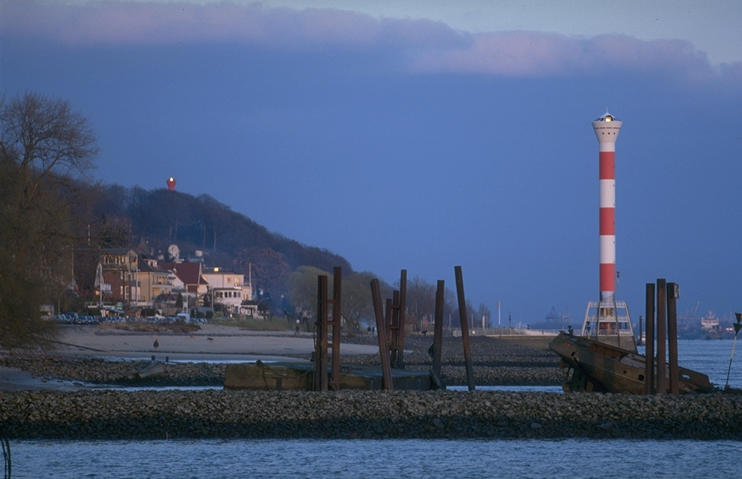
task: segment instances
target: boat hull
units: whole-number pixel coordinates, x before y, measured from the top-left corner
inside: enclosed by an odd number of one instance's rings
[[[607,392],[637,394],[644,394],[646,381],[645,374],[645,356],[631,351],[583,337],[560,333],[549,345],[550,349],[559,355],[566,370],[565,380],[563,385],[565,392]],[[706,375],[692,370],[679,367],[679,393],[712,391],[713,387]],[[669,392],[669,376],[665,382],[668,386],[665,392]],[[668,366],[665,370],[670,371]]]

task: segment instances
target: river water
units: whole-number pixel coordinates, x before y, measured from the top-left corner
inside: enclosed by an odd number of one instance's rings
[[[61,440],[15,440],[11,442],[12,478],[230,478],[235,477],[268,478],[280,477],[293,478],[458,478],[511,477],[534,478],[622,478],[633,477],[672,478],[742,478],[742,441],[657,440],[604,440],[573,438],[561,440],[317,440],[310,439],[276,440],[65,441]],[[717,340],[680,340],[679,345],[680,365],[708,374],[714,385],[723,386],[726,380],[732,342]],[[730,386],[742,388],[742,365],[735,362],[731,368]]]
[[[320,477],[349,478],[466,478],[505,477],[578,479],[583,478],[735,478],[742,474],[739,464],[741,443],[732,441],[672,441],[567,439],[563,440],[212,440],[62,442],[58,441],[16,441],[12,443],[13,478],[181,478],[316,478]]]
[[[716,386],[721,388],[725,387],[728,371],[729,373],[729,386],[742,389],[742,341],[737,346],[730,370],[730,358],[733,342],[729,340],[718,340],[696,339],[694,340],[678,340],[678,354],[680,366],[698,371],[708,375],[711,382]],[[639,346],[639,352],[644,354],[644,346]]]

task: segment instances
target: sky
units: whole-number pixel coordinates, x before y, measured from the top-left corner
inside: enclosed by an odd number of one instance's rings
[[[67,101],[90,121],[101,149],[93,177],[105,183],[161,189],[170,174],[176,177],[178,190],[195,195],[207,194],[282,235],[344,255],[357,271],[371,271],[392,284],[403,269],[430,282],[441,279],[454,289],[454,265],[462,265],[467,299],[496,311],[500,301],[502,321],[525,324],[541,321],[552,308],[570,315],[573,326],[581,323],[587,301],[598,299],[598,147],[590,122],[608,110],[624,122],[616,147],[616,231],[618,298],[627,301],[634,320],[644,312],[644,284],[663,277],[680,285],[679,311],[726,315],[742,310],[742,155],[742,134],[737,121],[742,101],[742,3],[731,1],[614,2],[604,1],[325,1],[283,0],[259,2],[185,1],[40,1],[0,0],[0,88],[7,99],[29,90]]]

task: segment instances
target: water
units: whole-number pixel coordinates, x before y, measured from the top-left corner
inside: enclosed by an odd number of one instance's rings
[[[13,478],[183,478],[315,478],[320,477],[349,478],[483,478],[487,477],[560,478],[570,479],[647,477],[658,478],[733,478],[742,476],[738,463],[741,443],[732,441],[673,441],[568,439],[564,440],[274,440],[122,441],[16,441],[12,443]]]
[[[710,380],[715,386],[723,388],[725,384],[729,367],[731,349],[733,342],[728,340],[716,340],[696,339],[694,340],[678,340],[678,356],[680,366],[694,370],[708,375]],[[737,346],[730,373],[729,386],[742,389],[742,341]],[[644,346],[639,346],[639,352],[644,354]]]
[[[243,477],[260,478],[315,478],[319,477],[350,478],[475,478],[484,477],[563,478],[567,479],[647,477],[658,478],[742,478],[742,469],[739,465],[742,441],[651,440],[602,440],[577,438],[561,440],[340,440],[204,440],[124,441],[12,440],[13,478],[219,478]],[[679,340],[679,365],[707,374],[715,385],[724,387],[732,342],[721,340]],[[558,393],[560,388],[551,386],[494,386],[477,388],[482,390],[545,391]],[[742,388],[742,356],[732,364],[730,386]]]

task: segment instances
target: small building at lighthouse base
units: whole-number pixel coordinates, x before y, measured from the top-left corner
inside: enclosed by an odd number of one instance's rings
[[[592,301],[587,304],[581,335],[600,342],[610,344],[632,352],[637,352],[635,337],[627,305],[624,301],[604,300],[602,301]]]

